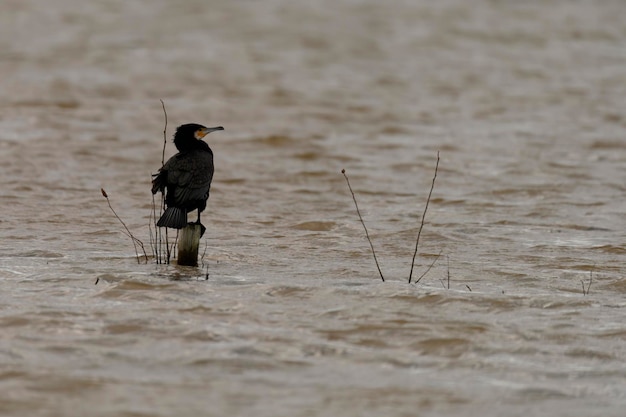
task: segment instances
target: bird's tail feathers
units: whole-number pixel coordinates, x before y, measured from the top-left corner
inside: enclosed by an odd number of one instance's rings
[[[157,224],[158,227],[166,227],[178,229],[181,229],[187,226],[187,210],[175,207],[168,207],[158,221]]]

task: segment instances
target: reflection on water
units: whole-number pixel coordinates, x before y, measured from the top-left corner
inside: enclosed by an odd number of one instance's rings
[[[626,393],[622,317],[626,244],[624,239],[625,109],[626,10],[620,2],[528,4],[493,1],[392,2],[350,1],[295,2],[109,1],[31,1],[0,4],[0,210],[0,326],[0,415],[207,415],[370,415],[621,415]],[[136,263],[132,246],[99,193],[102,186],[131,230],[147,244],[151,204],[150,177],[161,161],[163,119],[160,98],[167,104],[170,136],[176,125],[188,122],[225,125],[228,134],[210,139],[217,167],[206,216],[206,253],[199,269]],[[439,150],[441,162],[417,257],[418,277],[440,251],[443,255],[417,286],[407,284],[413,247]],[[381,283],[341,171],[346,168],[388,282]]]

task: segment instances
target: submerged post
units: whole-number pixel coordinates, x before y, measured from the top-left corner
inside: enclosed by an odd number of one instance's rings
[[[191,266],[198,266],[198,257],[199,243],[201,235],[201,224],[189,224],[184,228],[182,229],[178,244],[178,265]]]

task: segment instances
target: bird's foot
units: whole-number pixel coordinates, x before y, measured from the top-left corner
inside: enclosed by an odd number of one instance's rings
[[[201,229],[201,231],[200,238],[202,238],[207,228],[198,221],[197,222],[189,223],[189,225],[200,225]]]

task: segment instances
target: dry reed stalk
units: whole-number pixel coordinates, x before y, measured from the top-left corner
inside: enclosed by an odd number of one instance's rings
[[[141,248],[145,258],[146,264],[148,260],[147,252],[146,254],[145,249],[143,242],[135,237],[131,232],[125,223],[118,215],[111,205],[108,195],[105,190],[101,187],[101,192],[103,196],[106,200],[110,209],[125,229],[125,234],[132,240],[136,254],[137,258],[137,262],[140,263],[140,256],[137,249],[138,244]]]
[[[152,210],[152,215],[150,219],[150,223],[154,222],[154,239],[153,250],[157,264],[169,264],[170,262],[172,252],[169,241],[168,231],[166,227],[164,232],[157,225],[158,220],[165,210],[165,193],[161,193],[161,201],[158,218],[156,212],[156,203],[153,195]],[[160,100],[164,115],[163,143],[161,167],[163,166],[165,161],[165,153],[167,141],[167,135],[168,117],[164,102],[161,98]],[[151,233],[151,243],[152,241],[152,230]],[[175,241],[172,246],[175,244]]]
[[[415,282],[415,284],[419,283],[420,281],[432,268],[441,255],[442,252],[440,251],[433,261],[426,270]]]
[[[432,195],[437,175],[440,158],[440,154],[438,150],[436,164],[431,186],[422,217],[416,240],[415,249],[413,255],[408,282],[411,283],[415,260],[417,254],[419,242],[422,230],[425,223],[425,218]],[[365,231],[366,237],[371,248],[374,260],[380,276],[383,282],[385,281],[384,277],[378,262],[374,247],[363,219],[360,212],[356,198],[345,169],[342,169],[342,173],[346,181],[352,196],[355,207],[360,221]],[[418,283],[432,268],[441,255],[441,250],[434,260],[422,275],[417,280],[415,283]],[[448,270],[447,274],[448,286],[448,290],[450,285],[449,258],[448,259]]]
[[[447,289],[450,289],[450,277],[449,260],[449,255],[446,255],[447,261]]]
[[[417,254],[419,242],[422,230],[424,225],[426,213],[427,211],[432,194],[434,188],[435,182],[437,176],[439,161],[440,161],[439,150],[437,153],[437,158],[435,170],[430,190],[425,207],[423,212],[420,226],[418,232],[416,240],[415,248],[411,264],[411,267],[408,282],[411,283],[414,266],[415,259]]]
[[[593,277],[593,266],[591,270],[590,269],[589,282],[587,287],[585,290],[585,285],[584,280],[581,280],[583,295],[585,296],[589,294],[590,287],[592,283]]]
[[[156,204],[154,195],[152,195],[152,205],[151,212],[149,220],[149,227],[151,235],[150,243],[155,257],[156,263],[159,264],[161,263],[160,258],[160,252],[158,248],[159,235],[158,228],[156,225],[157,221],[156,214]],[[152,224],[154,224],[154,237],[152,234]]]
[[[206,270],[205,275],[205,280],[208,280],[209,278],[209,265],[208,261],[205,265],[204,259],[207,251],[208,246],[208,242],[205,238],[205,245],[201,258],[200,257],[201,267],[204,268]]]
[[[346,173],[345,169],[342,169],[342,173],[345,178],[353,199],[359,219],[364,228],[366,235],[368,241],[371,248],[372,252],[378,271],[383,282],[385,281],[383,274],[381,270],[376,256],[374,247],[363,219],[360,212],[355,195],[350,184],[348,177]]]

